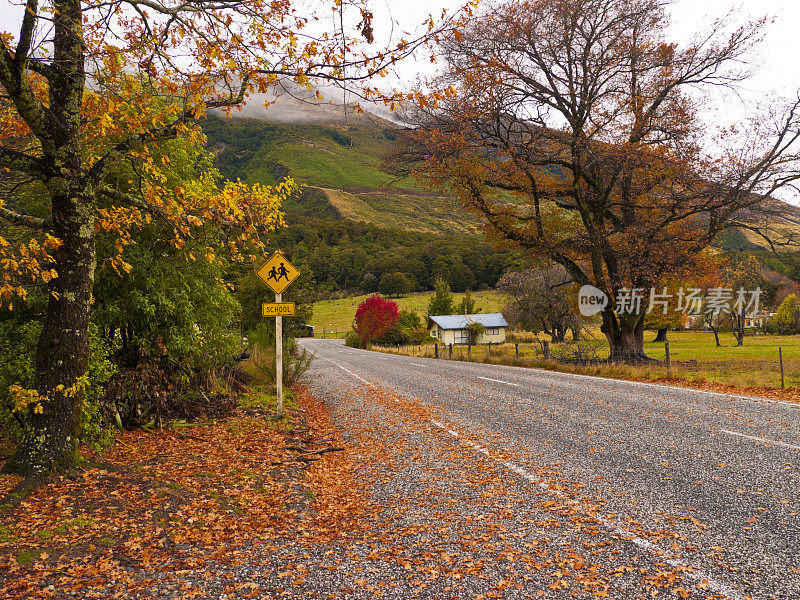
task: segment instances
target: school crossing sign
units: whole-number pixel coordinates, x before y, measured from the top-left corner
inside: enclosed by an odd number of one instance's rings
[[[270,259],[257,271],[257,274],[275,294],[280,294],[299,276],[299,272],[285,257],[280,251],[274,253]]]
[[[277,251],[272,256],[256,273],[275,294],[275,303],[262,303],[262,315],[266,317],[270,316],[275,318],[275,325],[276,395],[276,413],[279,418],[283,415],[283,329],[282,322],[283,316],[294,315],[295,304],[290,302],[284,303],[281,297],[283,291],[299,276],[299,272],[286,258],[281,252]]]

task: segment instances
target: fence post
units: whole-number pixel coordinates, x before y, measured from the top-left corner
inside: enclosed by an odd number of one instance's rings
[[[519,358],[519,343],[515,343],[515,350],[516,358]]]
[[[671,372],[671,357],[670,352],[669,341],[665,342],[666,361],[666,365],[668,373],[669,375]]]
[[[453,355],[453,345],[451,342],[449,345],[448,351],[449,359],[452,359]]]
[[[543,348],[544,360],[549,360],[550,356],[550,348],[549,341],[545,340],[543,342]]]
[[[492,344],[490,341],[488,344],[488,357],[491,358],[491,348]]]
[[[785,386],[784,367],[782,357],[782,347],[779,347],[779,357],[781,376],[781,388],[785,390]]]
[[[472,347],[471,341],[468,341],[468,359],[472,360],[471,359],[471,345]]]
[[[435,349],[434,355],[435,353],[435,358],[439,358],[438,343],[435,343],[434,346],[434,351]]]

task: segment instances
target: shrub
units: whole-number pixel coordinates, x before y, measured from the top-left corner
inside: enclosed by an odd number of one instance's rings
[[[291,386],[299,382],[312,365],[313,357],[305,348],[301,348],[293,338],[285,338],[283,342],[282,382],[284,386]],[[276,386],[276,360],[274,347],[255,344],[249,363],[252,367],[255,375],[262,384]]]
[[[427,330],[421,327],[421,319],[415,312],[411,311],[401,310],[396,323],[379,338],[373,341],[379,344],[392,345],[400,345],[412,343],[417,343],[427,335]]]
[[[477,322],[473,322],[468,325],[466,329],[468,333],[470,344],[476,344],[478,340],[486,331],[486,327],[481,323]]]
[[[355,316],[353,328],[366,345],[384,335],[397,321],[399,316],[398,308],[396,303],[382,298],[378,293],[361,302],[358,307]]]
[[[362,339],[353,329],[347,332],[345,339],[345,345],[351,347],[361,349],[366,349],[366,343]]]

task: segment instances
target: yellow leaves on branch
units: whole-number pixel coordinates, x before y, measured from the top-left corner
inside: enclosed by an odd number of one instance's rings
[[[47,395],[40,395],[38,391],[34,389],[28,389],[16,384],[8,387],[13,405],[12,412],[23,412],[29,409],[38,414],[42,414],[44,409],[43,404],[47,399]],[[68,387],[60,384],[53,389],[49,394],[59,394],[71,398],[84,392],[88,384],[88,376],[84,375],[76,380],[74,384]]]
[[[11,299],[15,296],[22,299],[26,298],[28,292],[26,286],[49,282],[57,277],[57,272],[51,267],[53,263],[51,254],[62,243],[57,239],[46,232],[34,238],[26,241],[10,242],[0,235],[0,303],[9,302],[9,309],[14,308]]]
[[[35,389],[25,389],[18,385],[10,385],[9,390],[13,406],[12,410],[15,412],[25,412],[30,406],[34,413],[40,414],[44,411],[41,403],[43,399]]]
[[[264,246],[260,236],[285,225],[281,208],[285,199],[298,188],[290,177],[273,187],[259,184],[249,185],[240,181],[228,182],[220,189],[214,182],[216,171],[211,171],[193,180],[185,180],[169,189],[167,178],[156,174],[163,163],[159,158],[148,167],[143,165],[141,171],[148,171],[151,176],[142,184],[143,206],[113,206],[98,209],[96,229],[114,235],[116,254],[106,259],[117,272],[130,271],[130,266],[123,259],[125,246],[134,243],[133,232],[149,223],[152,219],[169,224],[173,229],[174,235],[170,242],[178,249],[186,248],[186,259],[193,261],[200,255],[210,262],[219,261],[219,250],[207,244],[199,249],[186,241],[201,238],[207,240],[223,229],[234,233],[226,236],[222,248],[234,260],[241,260],[246,251],[262,251]]]

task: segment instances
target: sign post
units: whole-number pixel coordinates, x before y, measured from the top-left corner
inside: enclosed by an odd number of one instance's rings
[[[290,316],[295,314],[295,303],[282,303],[282,292],[299,276],[299,272],[285,257],[279,250],[258,270],[257,274],[275,294],[275,304],[262,303],[262,316],[274,316],[276,320],[276,411],[278,419],[283,416],[283,383],[282,379],[283,367],[282,319],[284,315]]]
[[[276,323],[276,411],[278,419],[283,416],[283,383],[282,378],[283,370],[282,317],[280,314],[275,317]],[[280,303],[282,299],[282,294],[276,293],[275,298],[276,303]]]

